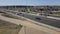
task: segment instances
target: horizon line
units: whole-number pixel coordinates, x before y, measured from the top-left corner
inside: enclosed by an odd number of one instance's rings
[[[16,5],[9,4],[7,5],[0,5],[1,6],[60,6],[60,5],[20,5],[16,4]]]

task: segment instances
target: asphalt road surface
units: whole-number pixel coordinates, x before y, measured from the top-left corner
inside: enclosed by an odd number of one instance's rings
[[[52,15],[49,16],[60,18],[60,16]]]
[[[60,28],[60,20],[57,20],[44,17],[31,15],[27,14],[19,14],[19,16],[22,16],[30,19],[36,21],[40,23],[42,23],[52,26],[59,28]],[[40,20],[36,19],[36,17],[38,17],[42,19]]]
[[[60,16],[54,15],[50,15],[46,14],[48,15],[43,14],[42,15],[46,16],[50,16],[60,18]]]

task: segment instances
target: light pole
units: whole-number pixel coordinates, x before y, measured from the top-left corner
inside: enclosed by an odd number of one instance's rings
[[[41,13],[41,17],[42,15],[42,13],[43,9],[40,9]]]

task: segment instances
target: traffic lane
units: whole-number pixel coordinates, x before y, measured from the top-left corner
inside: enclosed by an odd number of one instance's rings
[[[50,25],[56,27],[60,28],[60,20],[56,20],[47,18],[41,18],[43,19],[39,22],[43,22],[42,23]]]
[[[30,15],[26,14],[22,14],[24,15],[19,15],[25,17],[38,22],[41,23],[43,23],[49,25],[60,28],[60,20],[58,20],[47,18],[39,16]],[[34,17],[40,17],[41,19],[42,20],[38,20]]]
[[[52,15],[50,16],[60,18],[60,16],[56,16]]]
[[[47,24],[53,26],[60,28],[60,20],[51,19],[49,18],[45,18],[40,16],[41,20],[34,19],[34,17],[32,17],[33,19],[34,20],[41,23]],[[36,17],[36,16],[35,15],[35,17]],[[39,16],[38,15],[38,17],[39,17]],[[31,18],[30,17],[30,19],[31,19]]]
[[[30,15],[25,14],[24,17],[34,20],[38,22],[40,22],[46,24],[53,26],[58,27],[60,28],[60,22],[59,24],[60,21],[58,20],[51,19],[42,17],[40,15],[41,20],[38,20],[33,17],[37,17],[36,16]]]
[[[60,18],[60,16],[53,15],[47,14],[42,14],[43,16],[50,16]],[[40,14],[40,15],[41,15],[41,14]]]

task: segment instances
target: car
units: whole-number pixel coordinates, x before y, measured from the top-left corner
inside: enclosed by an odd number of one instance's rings
[[[29,13],[31,12],[26,12]]]
[[[51,16],[49,14],[45,16]]]
[[[41,18],[39,17],[34,17],[38,20],[41,20]]]
[[[23,13],[18,13],[21,14]]]
[[[16,14],[19,15],[23,13],[21,13]]]
[[[48,14],[46,15],[44,16],[51,16]]]

